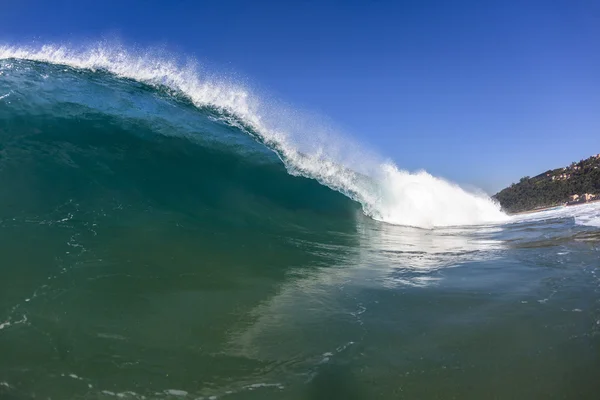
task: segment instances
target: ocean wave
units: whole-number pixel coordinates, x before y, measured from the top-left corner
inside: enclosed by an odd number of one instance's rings
[[[212,109],[218,121],[243,131],[274,151],[284,164],[290,174],[310,178],[357,201],[367,216],[387,223],[427,228],[490,223],[507,221],[508,217],[501,212],[499,204],[482,193],[471,193],[454,184],[424,172],[411,173],[400,169],[392,163],[370,153],[362,146],[334,132],[327,126],[303,117],[302,114],[261,98],[245,87],[229,79],[201,73],[193,64],[181,64],[171,58],[129,51],[122,47],[103,44],[81,50],[62,46],[47,45],[36,48],[0,46],[0,60],[5,60],[3,80],[12,73],[10,60],[25,60],[69,67],[54,72],[52,76],[41,74],[56,86],[61,86],[61,76],[71,74],[74,79],[90,79],[79,75],[77,71],[101,71],[126,80],[120,82],[126,86],[128,80],[142,83],[184,99],[201,109]],[[120,107],[113,107],[112,113],[120,114]],[[145,118],[157,118],[151,112]],[[95,79],[108,79],[98,75]]]

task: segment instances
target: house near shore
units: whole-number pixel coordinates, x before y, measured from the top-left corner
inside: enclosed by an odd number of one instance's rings
[[[584,201],[589,201],[594,200],[597,196],[594,194],[589,194],[587,193],[583,195]]]
[[[581,195],[577,194],[572,195],[569,197],[569,201],[564,205],[573,205],[586,203],[591,201],[600,200],[599,196],[598,196],[594,194],[586,193]]]

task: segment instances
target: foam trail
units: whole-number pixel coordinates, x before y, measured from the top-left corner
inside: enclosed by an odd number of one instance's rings
[[[580,218],[576,218],[576,223],[580,225],[585,225],[595,227],[600,227],[600,217],[597,217],[588,219]]]
[[[575,222],[577,225],[581,225],[593,227],[600,227],[600,203],[597,202],[589,204],[571,207],[574,208],[579,208],[576,210],[577,214],[575,217]]]
[[[194,66],[182,66],[173,60],[148,54],[136,54],[121,47],[100,44],[83,50],[77,50],[64,46],[47,45],[36,48],[0,46],[0,59],[19,59],[51,63],[82,69],[107,71],[118,76],[165,88],[186,97],[198,107],[212,107],[225,112],[223,119],[247,127],[280,156],[290,173],[313,178],[361,203],[365,214],[375,219],[390,223],[429,228],[444,226],[477,224],[506,221],[507,217],[500,210],[499,205],[486,196],[470,193],[455,185],[423,172],[413,174],[400,170],[391,163],[378,161],[375,157],[365,155],[364,148],[334,134],[325,126],[298,118],[296,113],[263,101],[243,86],[225,79],[204,77]],[[352,169],[344,167],[351,164]]]
[[[534,222],[557,218],[573,218],[576,225],[596,227],[600,227],[600,202],[593,202],[593,203],[571,206],[561,206],[547,210],[531,213],[512,216],[511,221],[515,223]]]

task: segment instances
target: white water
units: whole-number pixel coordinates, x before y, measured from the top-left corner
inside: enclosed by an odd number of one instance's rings
[[[511,218],[513,222],[517,223],[541,221],[556,218],[573,218],[575,223],[579,225],[596,227],[600,227],[600,201],[592,203],[566,207],[564,206],[533,213],[518,215]]]
[[[130,52],[119,46],[98,45],[82,50],[76,50],[63,46],[46,45],[38,48],[0,46],[0,59],[17,59],[38,61],[91,70],[105,70],[119,76],[154,85],[165,86],[186,96],[199,107],[211,106],[232,113],[260,135],[266,144],[277,151],[291,173],[311,177],[361,203],[365,213],[375,219],[389,223],[427,228],[502,222],[508,220],[497,203],[484,194],[470,193],[456,185],[424,172],[411,173],[399,169],[393,164],[372,156],[364,148],[334,133],[327,126],[298,116],[296,112],[259,98],[244,87],[225,79],[203,76],[196,67],[188,65],[183,67],[171,59],[144,53]],[[368,175],[371,179],[366,179],[357,172]]]

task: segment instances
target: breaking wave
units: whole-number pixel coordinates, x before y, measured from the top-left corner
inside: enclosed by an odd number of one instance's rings
[[[283,162],[288,174],[310,178],[358,202],[366,216],[388,223],[426,228],[503,222],[508,219],[496,202],[483,193],[472,193],[452,183],[422,171],[414,173],[402,170],[393,163],[365,150],[363,146],[341,135],[327,125],[296,111],[257,95],[248,88],[229,79],[206,73],[193,63],[182,63],[173,58],[150,52],[130,51],[120,46],[101,45],[80,49],[51,45],[34,48],[0,46],[0,110],[4,107],[6,115],[46,113],[46,118],[57,117],[67,120],[75,115],[64,110],[64,104],[83,107],[89,111],[76,113],[78,121],[96,112],[119,120],[121,125],[136,120],[152,125],[152,131],[162,134],[192,138],[203,147],[209,142],[236,149],[237,153],[228,150],[228,159],[235,163],[236,157],[252,158],[250,153],[257,154],[255,164],[264,163],[269,156],[257,149],[256,144],[274,152],[277,163]],[[281,180],[274,180],[257,172],[252,181],[274,196],[278,187],[264,188],[269,185],[282,185]],[[170,106],[186,110],[174,117],[167,107],[158,104],[161,96],[169,98]],[[240,176],[236,183],[248,185],[247,176]],[[315,203],[321,202],[316,194],[308,197]],[[204,117],[200,122],[194,118],[194,112]],[[253,138],[252,144],[241,137]],[[169,121],[168,126],[163,126],[160,121]],[[202,130],[195,127],[196,123],[202,124]],[[314,190],[310,185],[301,190]],[[222,126],[228,126],[224,134]]]

